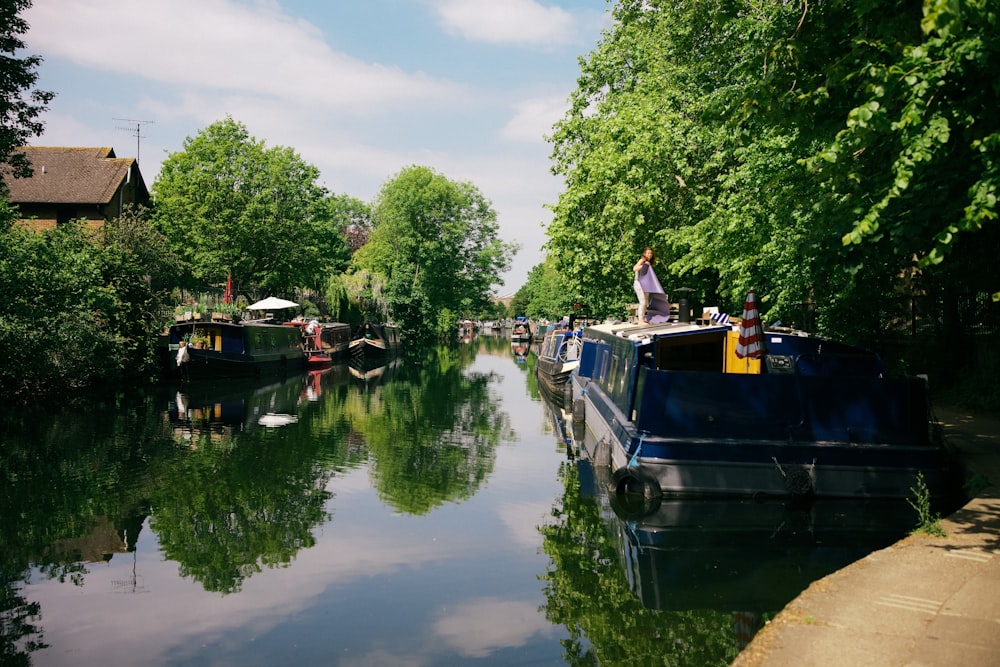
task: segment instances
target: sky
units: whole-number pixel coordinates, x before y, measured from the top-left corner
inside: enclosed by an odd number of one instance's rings
[[[145,183],[152,189],[162,161],[211,124],[229,116],[245,125],[249,133],[268,147],[288,146],[320,171],[319,183],[331,192],[371,202],[385,183],[409,165],[427,166],[453,181],[473,183],[497,211],[500,239],[521,245],[496,294],[509,295],[523,285],[530,270],[544,259],[545,228],[563,184],[551,171],[551,146],[545,138],[565,112],[579,73],[579,59],[594,49],[610,22],[610,0],[141,0],[36,0],[27,12],[26,53],[42,56],[36,88],[57,94],[42,118],[46,132],[31,143],[38,146],[111,146],[118,157],[137,157]]]

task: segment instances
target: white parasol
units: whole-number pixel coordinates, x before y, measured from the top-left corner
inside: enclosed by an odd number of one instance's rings
[[[296,307],[300,304],[275,297],[268,297],[248,306],[248,310],[273,310]]]

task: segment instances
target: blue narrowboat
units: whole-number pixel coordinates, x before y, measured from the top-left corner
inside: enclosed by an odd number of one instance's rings
[[[743,496],[804,496],[842,498],[911,498],[921,476],[931,495],[946,495],[952,487],[956,465],[933,421],[926,380],[919,377],[889,377],[881,359],[874,352],[790,330],[761,331],[764,353],[758,358],[738,357],[740,329],[729,324],[672,321],[655,325],[607,323],[585,328],[580,364],[573,378],[574,415],[586,421],[585,447],[592,448],[592,458],[612,466],[611,486],[618,492],[638,491],[647,497],[677,494]]]

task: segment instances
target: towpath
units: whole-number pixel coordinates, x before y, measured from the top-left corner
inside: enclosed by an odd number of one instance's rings
[[[732,667],[920,666],[1000,667],[1000,415],[973,415],[955,408],[936,409],[949,443],[956,449],[968,477],[980,481],[982,487],[969,503],[940,522],[948,536],[912,535],[812,584],[763,628],[733,663]]]

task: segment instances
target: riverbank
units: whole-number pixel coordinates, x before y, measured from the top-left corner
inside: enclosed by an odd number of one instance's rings
[[[1000,415],[974,415],[953,407],[936,409],[948,441],[955,449],[967,474],[979,487],[975,498],[940,522],[948,536],[912,535],[812,584],[764,627],[731,665],[735,667],[810,666],[960,665],[967,667],[1000,665]]]

